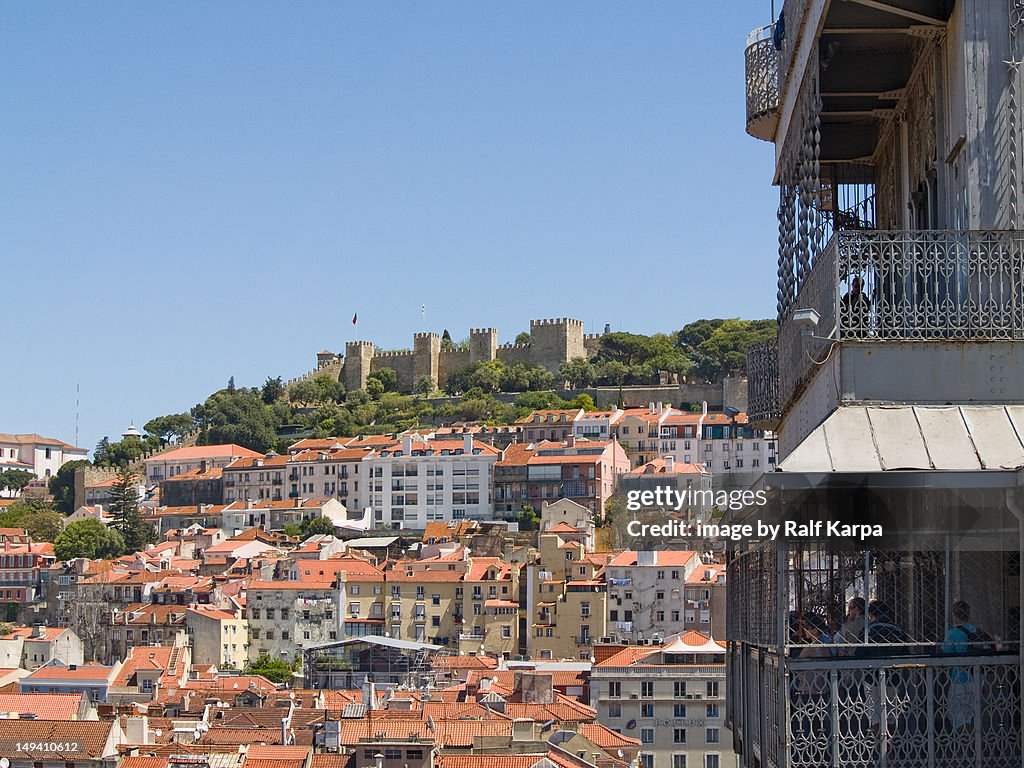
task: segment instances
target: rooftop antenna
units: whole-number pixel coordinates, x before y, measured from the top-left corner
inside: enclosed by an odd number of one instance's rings
[[[79,446],[79,423],[80,401],[80,383],[76,383],[75,413],[74,418],[74,445]]]
[[[425,313],[426,311],[425,304],[421,304],[421,321],[424,328],[426,328]]]

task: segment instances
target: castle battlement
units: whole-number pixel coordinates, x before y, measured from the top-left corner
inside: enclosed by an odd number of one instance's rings
[[[600,335],[595,334],[584,336],[582,321],[569,317],[530,320],[530,343],[497,343],[497,329],[493,327],[470,327],[470,349],[440,349],[440,334],[432,332],[414,332],[412,349],[382,352],[370,341],[347,341],[345,355],[328,358],[326,354],[318,359],[318,367],[322,366],[330,373],[340,368],[340,377],[349,391],[365,388],[367,377],[375,371],[388,366],[396,370],[400,391],[411,393],[416,381],[427,376],[438,386],[443,387],[451,373],[470,362],[484,362],[500,358],[507,363],[518,362],[540,366],[554,373],[562,363],[586,354],[585,342],[596,349]]]
[[[530,327],[547,326],[562,326],[568,328],[583,328],[583,322],[575,319],[563,317],[564,318],[558,318],[534,320],[530,320]]]
[[[376,360],[389,358],[410,357],[416,353],[412,350],[406,350],[395,350],[383,352],[375,351],[374,358]]]

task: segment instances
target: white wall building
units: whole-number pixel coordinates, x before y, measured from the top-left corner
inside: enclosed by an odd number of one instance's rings
[[[465,519],[494,520],[492,491],[494,464],[501,458],[501,452],[492,446],[475,440],[469,434],[458,440],[423,440],[407,434],[399,445],[383,448],[363,459],[364,479],[369,478],[367,505],[373,508],[374,522],[396,529],[404,528],[422,530],[428,522]]]
[[[57,439],[44,437],[35,433],[25,434],[0,433],[0,472],[11,470],[23,470],[31,472],[39,479],[44,480],[54,475],[64,463],[74,460],[87,459],[88,455],[87,449],[76,447]],[[0,490],[0,496],[12,497],[14,492]]]

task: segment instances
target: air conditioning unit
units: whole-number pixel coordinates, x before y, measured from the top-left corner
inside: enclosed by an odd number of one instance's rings
[[[635,693],[631,694],[630,694],[629,698],[632,699],[638,699],[639,697],[639,695]]]

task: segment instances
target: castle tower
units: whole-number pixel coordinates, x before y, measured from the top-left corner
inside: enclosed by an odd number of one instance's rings
[[[347,391],[365,389],[375,348],[373,343],[364,341],[353,341],[347,343],[343,369],[343,382]]]
[[[470,330],[470,362],[484,362],[496,359],[497,341],[497,331],[493,328],[475,328]]]
[[[553,372],[563,363],[578,357],[586,357],[583,322],[569,318],[559,318],[555,319],[531,320],[530,328],[533,362]]]
[[[416,333],[414,335],[413,386],[423,376],[428,376],[436,387],[438,383],[440,344],[440,336],[435,333]]]

